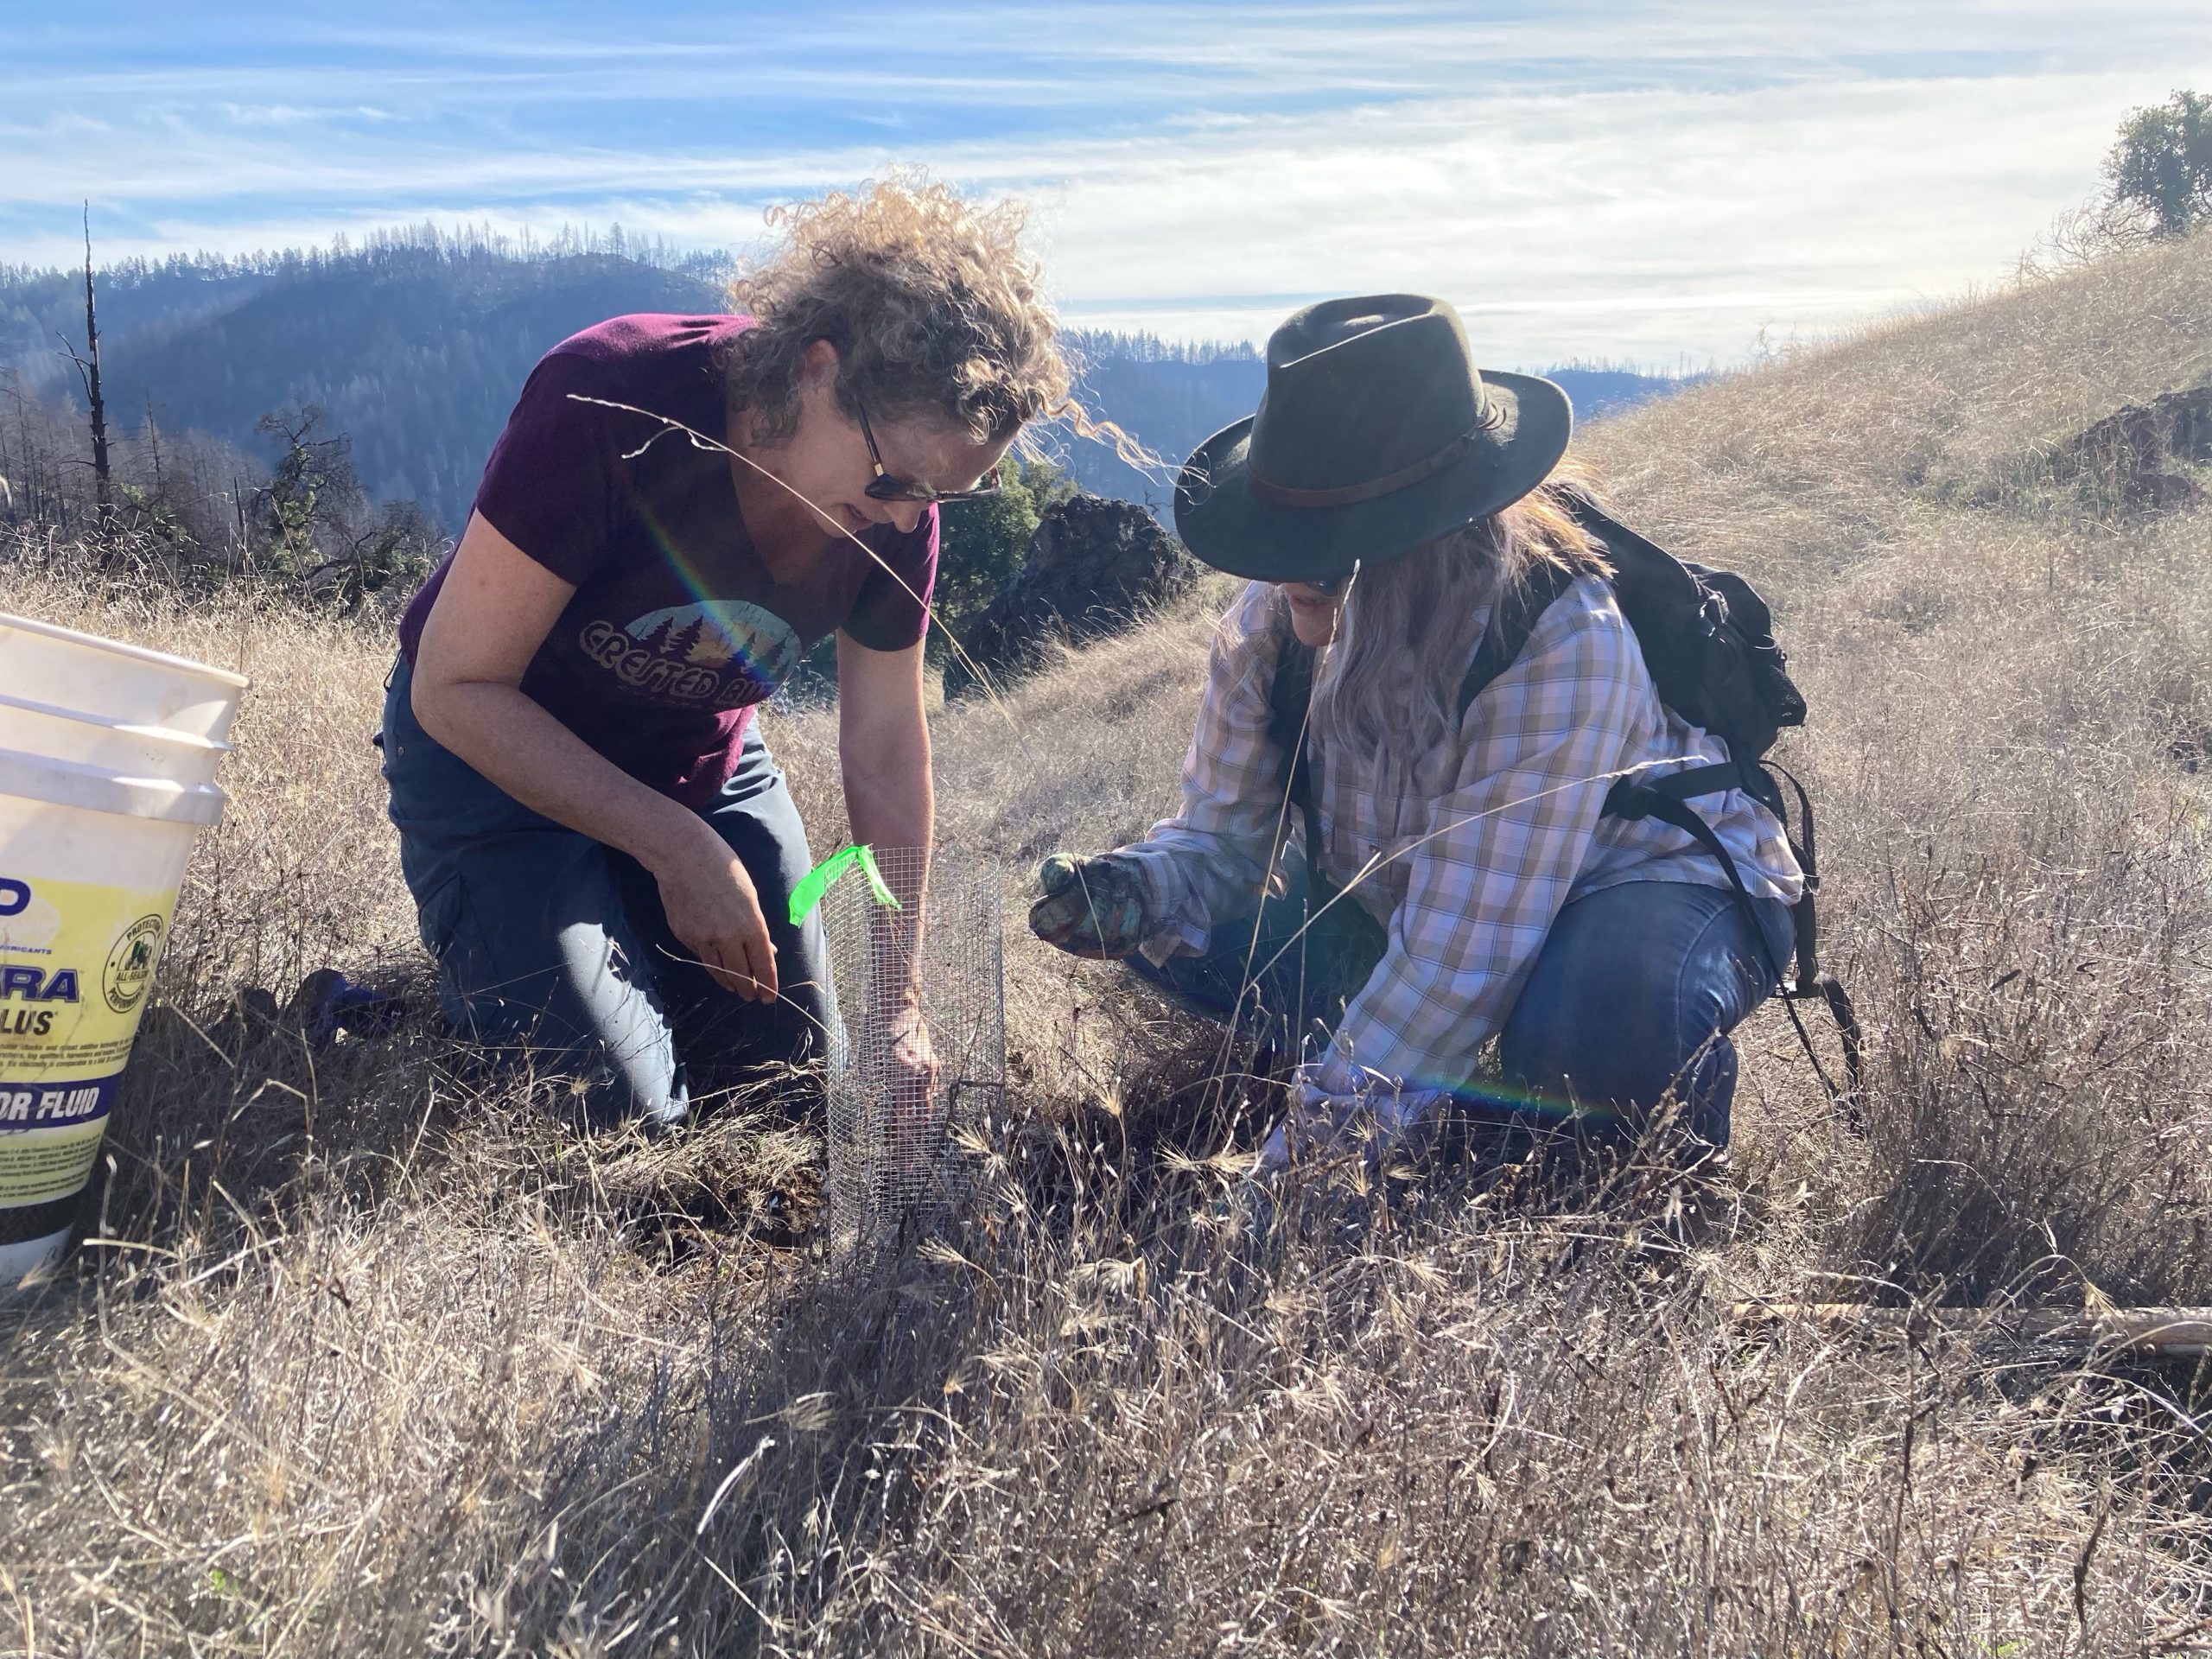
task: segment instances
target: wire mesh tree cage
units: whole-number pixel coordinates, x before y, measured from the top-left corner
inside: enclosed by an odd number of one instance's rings
[[[888,849],[872,852],[882,880],[834,880],[820,899],[838,1010],[829,1046],[827,1217],[831,1254],[842,1257],[903,1252],[945,1224],[971,1187],[973,1162],[960,1148],[961,1130],[976,1129],[1004,1104],[1005,1052],[1000,889],[994,872],[974,857],[944,849]]]

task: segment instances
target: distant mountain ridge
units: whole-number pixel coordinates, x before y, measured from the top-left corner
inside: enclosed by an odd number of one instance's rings
[[[1259,348],[1243,344],[1169,342],[1151,336],[1077,331],[1071,340],[1083,366],[1083,395],[1090,415],[1122,424],[1161,460],[1162,468],[1151,474],[1124,463],[1106,442],[1063,442],[1055,457],[1086,490],[1151,505],[1162,513],[1173,499],[1174,467],[1206,437],[1253,412],[1265,387],[1265,363]],[[1580,423],[1620,412],[1706,378],[1708,375],[1658,376],[1617,367],[1575,365],[1541,371],[1567,391]]]
[[[449,531],[460,529],[487,453],[533,363],[559,340],[612,315],[637,311],[712,312],[725,308],[726,257],[625,245],[619,235],[519,248],[494,237],[383,232],[361,246],[235,260],[200,257],[124,265],[100,274],[98,286],[110,421],[136,428],[151,406],[164,428],[192,428],[255,449],[254,422],[289,403],[323,405],[332,430],[347,435],[361,482],[376,497],[415,499]],[[1056,457],[1086,489],[1163,509],[1172,496],[1173,465],[1211,433],[1252,411],[1265,380],[1262,357],[1249,346],[1166,342],[1149,336],[1077,332],[1071,340],[1083,364],[1082,397],[1093,417],[1116,422],[1162,460],[1152,474],[1124,464],[1108,445],[1058,436]],[[0,266],[0,361],[51,397],[79,397],[55,334],[82,342],[82,276]],[[1586,419],[1675,391],[1681,378],[1573,366],[1553,371]]]

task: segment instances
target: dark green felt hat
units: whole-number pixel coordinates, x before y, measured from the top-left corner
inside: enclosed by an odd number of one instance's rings
[[[1273,334],[1267,346],[1267,385],[1256,413],[1211,436],[1184,464],[1174,499],[1177,531],[1197,558],[1234,575],[1269,582],[1334,581],[1360,564],[1381,563],[1512,504],[1542,481],[1565,453],[1573,424],[1571,404],[1561,387],[1540,378],[1476,369],[1460,320],[1448,302],[1426,296],[1384,295],[1326,301],[1299,311]]]

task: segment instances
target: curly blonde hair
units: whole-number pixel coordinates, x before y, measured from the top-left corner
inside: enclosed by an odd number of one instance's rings
[[[931,419],[978,442],[998,442],[1041,417],[1067,417],[1083,435],[1107,429],[1090,421],[1073,395],[1073,368],[1056,342],[1056,315],[1041,292],[1039,264],[1020,246],[1027,211],[1016,200],[974,206],[942,184],[899,176],[770,211],[767,222],[781,232],[779,245],[731,283],[732,305],[757,321],[733,340],[724,359],[731,406],[748,414],[756,442],[785,442],[798,423],[798,387],[805,349],[813,340],[828,340],[839,352],[838,404],[850,416],[864,405],[874,420]]]

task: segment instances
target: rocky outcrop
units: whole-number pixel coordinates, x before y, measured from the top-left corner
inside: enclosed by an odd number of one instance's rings
[[[970,655],[994,676],[1025,666],[1049,639],[1086,640],[1123,631],[1149,611],[1192,587],[1200,567],[1146,510],[1127,502],[1079,494],[1048,510],[1031,537],[1020,572],[969,630],[964,643]],[[955,665],[948,666],[947,691],[967,690],[969,677]]]
[[[2050,456],[2054,476],[2107,492],[2117,505],[2130,511],[2172,511],[2194,505],[2205,499],[2204,488],[2178,468],[2212,461],[2212,385],[2160,396],[2147,404],[2131,404],[2095,423],[2058,446]]]

